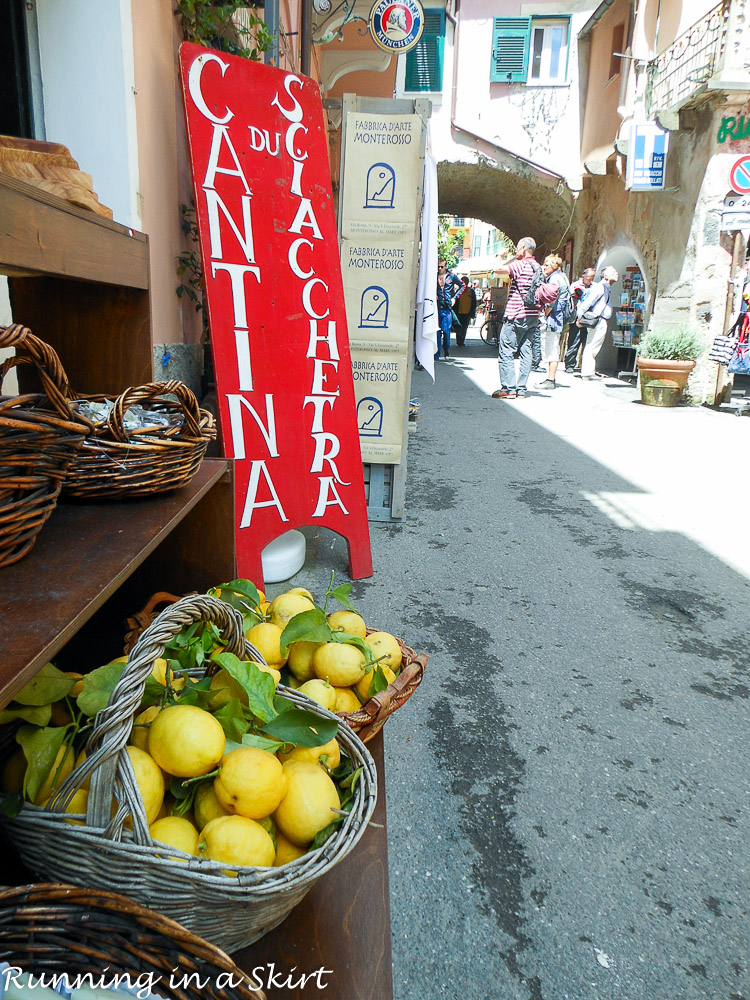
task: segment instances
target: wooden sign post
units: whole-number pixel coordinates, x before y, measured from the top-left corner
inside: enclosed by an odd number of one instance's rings
[[[237,562],[240,575],[262,583],[261,549],[289,529],[306,525],[325,526],[348,539],[350,577],[363,578],[373,573],[338,246],[320,94],[313,80],[186,42],[179,52],[208,315],[225,454],[235,460]]]

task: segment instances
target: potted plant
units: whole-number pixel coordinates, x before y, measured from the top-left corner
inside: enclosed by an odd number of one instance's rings
[[[668,328],[649,331],[640,343],[636,364],[638,368],[642,402],[649,405],[674,406],[680,402],[689,376],[696,363],[696,359],[708,349],[708,343],[703,334],[693,330],[682,328]]]

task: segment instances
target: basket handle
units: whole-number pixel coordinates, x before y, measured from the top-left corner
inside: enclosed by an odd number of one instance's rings
[[[22,353],[8,359],[0,365],[0,388],[7,373],[13,368],[21,365],[32,364],[36,367],[45,394],[59,415],[69,421],[88,423],[79,415],[74,413],[68,402],[71,395],[68,379],[57,354],[53,348],[37,337],[27,328],[18,323],[0,328],[0,348],[15,348]]]
[[[201,437],[200,423],[201,413],[195,394],[185,384],[178,380],[170,380],[165,382],[157,382],[129,388],[116,399],[107,421],[107,427],[116,440],[126,443],[130,440],[130,433],[125,430],[123,421],[125,413],[129,406],[154,400],[167,395],[175,395],[185,417],[185,430],[189,436],[197,438]]]
[[[183,628],[198,622],[208,622],[218,627],[226,649],[242,659],[251,658],[265,662],[255,648],[244,638],[242,614],[227,604],[207,595],[191,595],[176,602],[161,612],[141,635],[130,653],[125,668],[104,709],[97,714],[87,748],[90,756],[68,777],[51,804],[53,811],[63,811],[77,789],[91,776],[91,782],[87,808],[87,825],[105,829],[105,838],[121,840],[124,821],[129,814],[133,819],[133,836],[137,844],[151,845],[148,825],[128,754],[124,750],[132,728],[133,718],[138,709],[155,660],[163,655],[165,648]],[[112,791],[117,782],[122,790],[118,812],[111,817]]]

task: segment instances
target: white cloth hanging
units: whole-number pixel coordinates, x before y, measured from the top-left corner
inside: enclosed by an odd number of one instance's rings
[[[429,120],[427,126],[424,170],[423,201],[421,223],[421,244],[417,290],[417,305],[415,339],[415,351],[417,360],[434,380],[434,356],[437,350],[438,315],[436,297],[438,242],[438,195],[437,164],[432,149]]]

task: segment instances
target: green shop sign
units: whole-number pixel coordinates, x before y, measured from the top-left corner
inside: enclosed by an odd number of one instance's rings
[[[739,140],[750,136],[750,118],[746,121],[744,115],[740,115],[738,119],[733,116],[727,117],[723,117],[717,133],[717,142],[722,143],[728,140]]]

